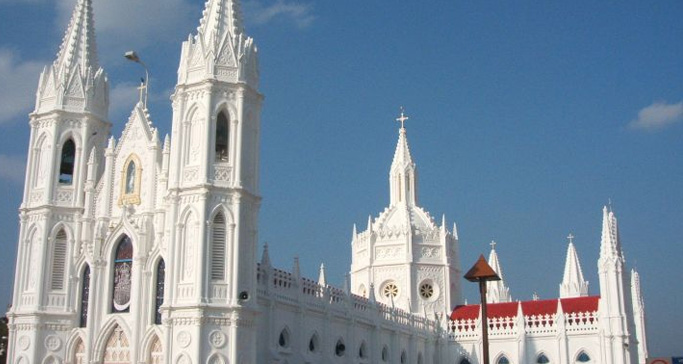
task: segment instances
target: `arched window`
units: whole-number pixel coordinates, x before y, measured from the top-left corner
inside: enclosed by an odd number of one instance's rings
[[[228,119],[226,116],[225,112],[221,111],[217,117],[216,125],[215,148],[216,161],[227,161],[228,159],[229,126]]]
[[[582,351],[577,357],[577,362],[584,363],[590,362],[591,360],[590,356],[584,351]]]
[[[51,290],[62,290],[64,287],[64,281],[66,257],[67,245],[67,236],[64,230],[60,230],[57,234],[53,246],[52,263],[51,286]]]
[[[460,360],[459,364],[471,364],[471,362],[466,358],[464,358]]]
[[[389,358],[389,354],[388,347],[386,346],[384,346],[382,350],[381,357],[382,361],[384,362],[388,362]]]
[[[73,181],[73,176],[75,160],[75,145],[72,139],[68,139],[63,145],[62,150],[59,173],[59,183],[62,184],[71,185]]]
[[[86,327],[87,323],[89,303],[90,274],[90,270],[89,265],[86,265],[83,274],[81,284],[81,289],[80,312],[80,320],[79,327]]]
[[[358,355],[360,359],[367,359],[368,357],[367,352],[367,348],[365,342],[363,341],[360,346]]]
[[[79,337],[77,343],[73,346],[75,347],[74,352],[74,359],[73,363],[76,364],[85,364],[85,346],[83,340]]]
[[[550,363],[549,359],[548,358],[545,354],[540,354],[537,359],[536,362],[536,363],[541,364],[546,364]]]
[[[161,258],[157,265],[156,274],[156,290],[155,299],[154,324],[158,325],[161,324],[161,313],[160,309],[163,303],[164,299],[165,272],[165,261]]]
[[[132,160],[128,163],[128,167],[126,169],[125,190],[125,194],[131,194],[135,192],[136,171],[136,167],[134,161]]]
[[[132,273],[133,246],[129,237],[125,235],[120,239],[115,252],[114,265],[112,303],[112,312],[116,313],[123,312],[128,312],[130,308]]]
[[[402,351],[400,359],[400,363],[402,364],[406,364],[407,362],[407,353],[404,351]]]
[[[317,352],[319,345],[319,339],[317,334],[313,334],[309,341],[309,347],[308,345],[309,351],[310,352]]]
[[[290,343],[290,334],[286,327],[280,333],[278,340],[278,344],[281,348],[285,348],[289,347]]]
[[[225,270],[226,242],[226,222],[223,213],[219,212],[215,217],[213,221],[212,228],[211,255],[211,280],[224,280]]]
[[[510,364],[510,363],[506,356],[503,355],[497,360],[496,364]]]
[[[346,348],[345,349],[345,345],[342,340],[343,339],[339,339],[336,344],[335,347],[335,352],[336,356],[340,357],[344,356]]]

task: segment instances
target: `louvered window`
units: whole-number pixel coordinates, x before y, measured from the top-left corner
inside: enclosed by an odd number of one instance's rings
[[[51,288],[53,290],[63,290],[64,278],[66,255],[67,245],[67,236],[63,229],[57,233],[53,247],[52,265]]]
[[[223,280],[225,273],[226,240],[226,226],[225,219],[222,213],[220,213],[213,219],[211,250],[211,280]]]

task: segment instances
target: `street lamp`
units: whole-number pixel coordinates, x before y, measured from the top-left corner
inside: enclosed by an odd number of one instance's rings
[[[485,260],[483,255],[480,255],[479,259],[469,271],[463,276],[469,281],[474,282],[478,282],[481,296],[482,320],[483,355],[483,364],[489,364],[488,320],[487,313],[486,290],[486,283],[489,281],[496,281],[501,279]]]
[[[135,51],[127,51],[124,55],[125,58],[133,62],[140,64],[144,68],[145,72],[145,79],[141,87],[141,100],[143,100],[143,104],[146,109],[147,107],[148,92],[149,76],[149,72],[147,67],[143,61],[140,58]],[[144,100],[142,95],[142,91],[144,87]]]

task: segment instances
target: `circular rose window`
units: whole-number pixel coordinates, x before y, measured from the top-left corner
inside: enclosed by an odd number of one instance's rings
[[[397,297],[399,293],[399,289],[395,282],[392,281],[387,283],[383,286],[382,293],[382,295],[387,298],[395,298]]]
[[[431,299],[434,294],[434,288],[431,283],[422,283],[419,288],[420,296],[424,299]]]

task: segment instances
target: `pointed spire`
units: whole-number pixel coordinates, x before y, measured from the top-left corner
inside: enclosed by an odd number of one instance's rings
[[[65,35],[54,65],[56,72],[70,74],[79,65],[83,74],[90,68],[94,71],[99,70],[95,40],[94,23],[92,7],[92,0],[78,0]],[[67,82],[69,78],[66,78],[62,81]]]
[[[357,227],[355,223],[353,224],[352,239],[352,240],[356,240],[355,239],[357,235]]]
[[[601,241],[600,256],[601,261],[612,259],[617,259],[622,258],[621,246],[620,245],[618,233],[617,220],[611,208],[604,206],[603,209],[603,220]]]
[[[588,282],[584,280],[584,278],[577,253],[573,241],[574,236],[571,233],[568,237],[569,241],[562,283],[560,285],[560,298],[581,297],[588,295]]]
[[[635,269],[631,269],[631,290],[633,307],[635,311],[642,311],[644,307],[644,302],[643,297],[641,291],[641,287],[639,273]]]
[[[453,226],[453,237],[457,240],[459,239],[458,234],[457,224],[454,221]]]
[[[496,241],[491,241],[491,251],[488,259],[488,263],[501,279],[498,281],[491,281],[487,282],[487,289],[489,293],[487,296],[488,303],[511,302],[511,298],[509,292],[509,288],[505,285],[504,278],[498,256],[495,249]]]
[[[375,303],[376,302],[375,289],[374,283],[370,283],[368,293],[368,299],[371,303]]]
[[[169,153],[170,151],[170,137],[167,133],[164,138],[163,148],[163,152],[165,153]]]
[[[390,203],[393,205],[404,202],[411,205],[416,204],[416,186],[415,173],[416,167],[413,162],[408,144],[404,123],[408,118],[404,113],[403,107],[401,110],[401,114],[396,120],[402,123],[399,132],[399,136],[395,152],[390,170]]]
[[[367,231],[371,233],[372,233],[372,217],[370,214],[368,217],[367,227]]]
[[[266,242],[264,245],[261,259],[261,263],[260,263],[262,268],[269,268],[271,267],[271,263],[269,255],[268,243]]]
[[[292,275],[295,280],[297,280],[301,278],[300,269],[299,257],[297,256],[295,256],[293,260],[293,262]]]
[[[205,7],[200,24],[197,30],[204,37],[205,41],[211,41],[215,44],[221,41],[227,33],[234,37],[243,32],[242,18],[239,1],[237,0],[206,0]]]
[[[320,268],[318,282],[319,285],[324,287],[325,286],[327,285],[326,280],[324,263],[321,263]]]

